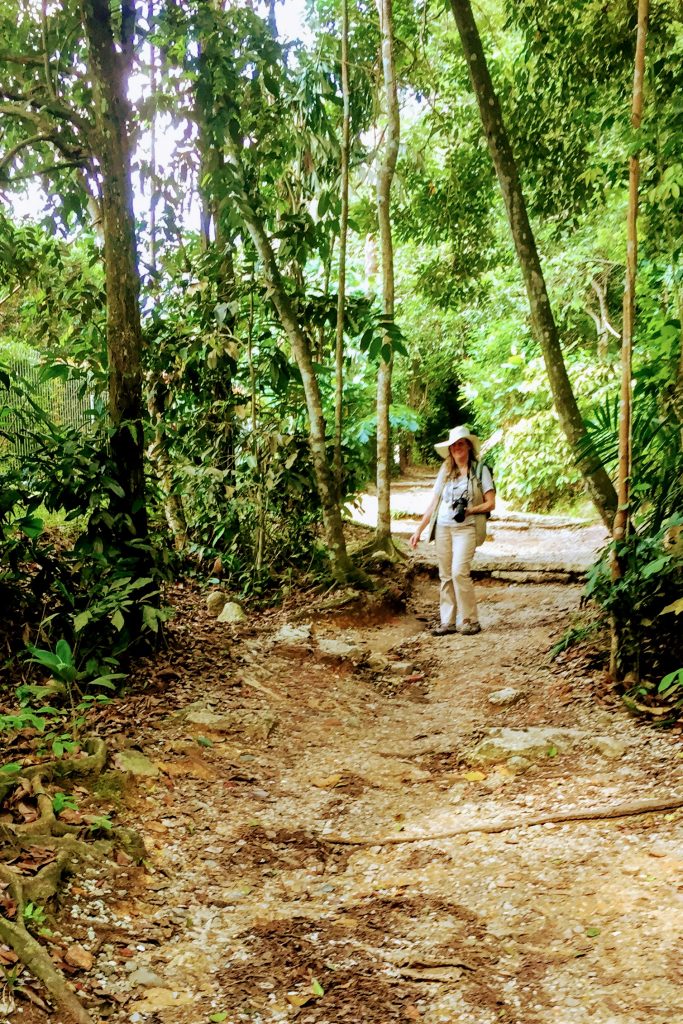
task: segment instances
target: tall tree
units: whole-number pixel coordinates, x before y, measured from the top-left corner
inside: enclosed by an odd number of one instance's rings
[[[11,52],[0,53],[3,80],[0,105],[5,151],[0,157],[0,168],[10,186],[30,177],[40,177],[60,199],[65,220],[76,211],[85,221],[89,208],[95,211],[105,241],[109,410],[112,427],[110,450],[113,463],[112,530],[124,540],[145,540],[147,533],[143,460],[141,338],[138,271],[131,181],[129,132],[131,113],[127,93],[135,36],[135,6],[126,0],[114,10],[106,0],[81,0],[81,26],[71,10],[42,4],[40,19],[30,10],[21,11]]]
[[[386,112],[386,125],[383,155],[377,178],[377,201],[382,267],[382,309],[385,326],[393,326],[395,306],[394,260],[391,215],[391,189],[397,163],[400,137],[400,119],[396,79],[393,10],[392,0],[377,0],[379,13],[381,34],[381,50]],[[377,488],[378,508],[375,544],[388,551],[392,551],[390,505],[391,448],[390,423],[391,387],[393,363],[393,348],[391,332],[386,330],[377,379]]]
[[[261,261],[267,289],[281,324],[288,337],[301,377],[309,420],[309,441],[317,488],[322,508],[325,539],[333,575],[340,583],[362,578],[351,562],[346,549],[341,512],[334,479],[327,453],[326,430],[319,384],[315,372],[309,338],[302,327],[280,271],[270,238],[256,210],[254,201],[247,191],[241,150],[243,139],[228,137],[226,141],[233,178],[233,189],[242,216]]]
[[[342,435],[344,375],[343,371],[347,241],[349,212],[350,115],[349,62],[349,13],[348,0],[342,0],[341,72],[343,112],[340,160],[340,201],[338,290],[335,344],[335,436],[333,466],[338,498],[342,496]]]
[[[632,358],[635,312],[635,295],[638,249],[638,235],[637,226],[640,166],[638,151],[629,156],[629,190],[627,220],[627,253],[623,303],[623,322],[621,356],[621,386],[619,420],[618,494],[618,506],[613,524],[612,577],[616,582],[624,575],[624,567],[619,552],[619,544],[626,539],[629,527],[630,485],[632,458]],[[643,89],[645,66],[645,51],[649,11],[649,0],[639,0],[638,7],[637,35],[631,113],[631,125],[636,132],[640,127],[643,113]],[[624,624],[615,613],[612,623],[611,675],[619,680],[629,673],[638,676],[637,647]]]
[[[530,224],[517,166],[503,118],[499,101],[492,82],[479,34],[469,0],[451,0],[451,6],[461,41],[473,90],[477,99],[482,123],[504,201],[513,241],[524,280],[530,307],[532,330],[542,350],[554,402],[561,425],[571,448],[575,453],[589,493],[605,524],[610,528],[617,506],[617,495],[609,476],[596,456],[584,454],[589,447],[584,423],[566,369],[559,333],[555,322],[533,232]]]
[[[122,533],[130,538],[145,539],[147,532],[143,454],[142,341],[139,304],[139,278],[131,177],[129,124],[131,112],[127,96],[127,84],[134,52],[135,3],[123,0],[117,13],[121,30],[115,35],[113,13],[109,0],[83,0],[81,9],[90,58],[95,126],[92,148],[100,168],[105,255],[107,307],[107,343],[109,362],[109,410],[113,428],[111,447],[119,489],[113,511],[121,516]]]

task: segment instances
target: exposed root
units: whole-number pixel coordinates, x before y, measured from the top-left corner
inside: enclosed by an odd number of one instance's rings
[[[51,798],[44,788],[44,781],[98,774],[105,767],[107,755],[106,743],[94,737],[86,743],[87,757],[33,765],[21,770],[20,779],[29,780],[31,792],[37,802],[38,818],[32,822],[4,825],[0,828],[0,840],[12,859],[25,850],[55,850],[54,856],[32,876],[23,875],[6,863],[0,863],[0,882],[12,901],[6,905],[6,916],[0,915],[0,940],[8,944],[31,973],[44,984],[50,996],[67,1020],[73,1024],[92,1024],[92,1018],[53,963],[45,949],[29,932],[24,923],[24,908],[28,902],[45,903],[56,893],[64,875],[74,869],[80,860],[102,852],[102,843],[89,844],[75,837],[81,828],[60,822],[55,816]],[[124,847],[135,847],[135,835],[122,828],[118,837]],[[4,799],[18,781],[16,777],[0,792],[0,799]],[[106,851],[111,851],[113,843],[105,842]]]
[[[47,952],[27,931],[22,923],[10,921],[0,915],[0,939],[9,945],[20,959],[37,979],[42,981],[53,1000],[73,1024],[93,1024],[91,1016],[70,988],[62,975],[54,966]]]
[[[320,835],[315,838],[331,845],[381,846],[441,840],[474,833],[494,834],[518,828],[526,828],[545,824],[578,821],[604,820],[672,810],[683,807],[683,796],[672,795],[668,797],[656,800],[646,800],[620,804],[610,807],[589,808],[521,818],[504,819],[497,822],[484,822],[438,833],[414,836],[385,836],[369,837],[328,835]]]
[[[83,777],[89,775],[98,775],[105,767],[107,756],[107,748],[105,742],[99,738],[93,737],[85,741],[84,746],[87,756],[82,758],[70,758],[52,761],[22,768],[20,773],[22,777],[31,778],[37,775],[46,780],[53,780],[68,777]]]
[[[354,550],[353,559],[365,565],[384,563],[396,564],[407,560],[407,554],[401,545],[396,543],[392,536],[380,537],[375,534],[371,540],[366,542]]]

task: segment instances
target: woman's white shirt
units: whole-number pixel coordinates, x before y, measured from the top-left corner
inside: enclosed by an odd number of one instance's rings
[[[467,496],[469,505],[473,503],[473,482],[472,477],[461,476],[446,481],[443,491],[437,517],[437,525],[448,525],[456,528],[460,527],[467,528],[474,526],[474,519],[470,516],[466,516],[462,522],[455,522],[453,504],[460,497]],[[483,494],[495,489],[491,472],[485,464],[482,468],[480,485]],[[439,489],[443,473],[445,476],[445,465],[440,472],[435,485],[435,493]]]

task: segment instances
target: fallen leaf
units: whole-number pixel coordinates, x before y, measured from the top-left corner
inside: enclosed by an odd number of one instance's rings
[[[64,956],[65,961],[72,966],[82,970],[89,971],[94,963],[92,954],[85,949],[79,944],[76,943],[68,948]]]
[[[55,850],[33,846],[5,862],[13,867],[18,873],[26,875],[35,875],[43,866],[57,859],[57,854]]]
[[[188,992],[172,991],[168,989],[151,987],[147,989],[145,999],[130,1003],[131,1012],[150,1013],[169,1008],[185,1006],[195,1001],[195,997]]]
[[[185,777],[189,776],[198,778],[204,781],[215,781],[218,777],[217,772],[200,757],[191,755],[180,759],[166,763],[157,762],[157,766],[165,774],[172,777]]]
[[[17,910],[17,905],[13,898],[6,891],[7,886],[0,883],[0,912],[6,919],[11,920],[16,916]]]
[[[289,992],[285,994],[287,1001],[293,1006],[298,1008],[306,1005],[315,998],[312,992],[305,993]]]
[[[16,805],[16,809],[21,815],[25,823],[33,823],[38,819],[39,815],[36,807],[30,805],[20,800]]]
[[[404,1010],[405,1017],[410,1020],[416,1021],[421,1018],[421,1014],[417,1007],[410,1003]]]
[[[314,996],[318,997],[322,997],[324,994],[324,990],[316,978],[313,978],[311,984],[311,990]]]
[[[418,969],[406,968],[399,968],[401,976],[414,981],[435,982],[454,982],[459,980],[462,975],[462,970],[456,967],[430,967]]]
[[[164,835],[168,832],[167,828],[159,822],[153,821],[147,821],[144,823],[147,830],[157,834]]]
[[[331,789],[338,785],[342,781],[343,775],[340,773],[324,777],[320,776],[316,777],[311,780],[313,787],[324,789]]]
[[[60,821],[68,824],[79,825],[83,823],[83,817],[82,813],[74,809],[67,807],[60,811],[58,817]]]
[[[49,1012],[49,1008],[47,1004],[35,990],[27,985],[22,985],[17,987],[15,991],[22,995],[44,1012]]]
[[[487,776],[484,772],[478,771],[471,771],[464,773],[464,778],[468,781],[472,782],[476,782],[485,780]]]

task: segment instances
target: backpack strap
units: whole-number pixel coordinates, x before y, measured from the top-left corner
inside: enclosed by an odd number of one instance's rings
[[[483,461],[476,461],[474,468],[474,475],[479,485],[483,500],[484,495],[482,479],[483,469],[487,468],[491,476],[493,482],[493,474],[490,468],[483,463]],[[487,518],[490,518],[490,513],[486,513]]]

